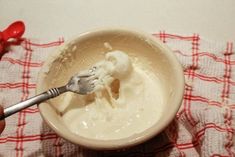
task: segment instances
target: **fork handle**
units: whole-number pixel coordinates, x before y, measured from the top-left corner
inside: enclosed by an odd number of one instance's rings
[[[33,105],[38,104],[47,100],[58,96],[63,93],[67,91],[67,90],[66,86],[61,86],[63,87],[49,89],[49,90],[40,94],[30,98],[24,101],[18,103],[9,107],[4,109],[4,114],[2,115],[0,115],[0,120],[2,120],[12,115],[13,114],[18,112]]]

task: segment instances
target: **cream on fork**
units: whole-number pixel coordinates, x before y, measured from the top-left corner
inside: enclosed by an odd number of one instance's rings
[[[4,109],[4,113],[1,117],[0,115],[0,120],[1,120],[7,117],[24,109],[33,105],[38,104],[47,100],[58,96],[63,93],[68,92],[68,91],[83,95],[85,95],[93,92],[95,87],[95,82],[97,78],[95,75],[96,67],[93,67],[88,70],[84,71],[73,76],[67,84],[63,86],[56,88],[49,89],[49,90],[33,97]]]

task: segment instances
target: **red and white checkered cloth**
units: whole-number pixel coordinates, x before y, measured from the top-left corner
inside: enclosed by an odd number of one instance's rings
[[[49,128],[45,125],[40,116],[36,106],[24,110],[6,119],[6,128],[0,137],[0,157],[4,156],[9,157],[15,156],[20,157],[25,156],[29,157],[38,156],[64,156],[68,157],[79,156],[149,156],[170,156],[174,157],[183,156],[197,157],[201,156],[210,157],[230,157],[235,156],[235,148],[233,145],[235,122],[235,59],[233,43],[231,42],[214,43],[201,39],[199,35],[183,36],[169,34],[161,32],[153,35],[168,45],[174,51],[184,68],[186,83],[184,98],[181,109],[176,116],[175,120],[159,135],[147,142],[127,150],[117,151],[97,151],[85,149],[70,143],[60,138]],[[49,53],[53,52],[53,49],[63,43],[63,39],[59,39],[58,41],[41,44],[34,41],[26,40],[19,46],[12,46],[11,50],[3,56],[0,62],[0,104],[6,107],[34,95],[35,86],[37,74],[44,61]]]

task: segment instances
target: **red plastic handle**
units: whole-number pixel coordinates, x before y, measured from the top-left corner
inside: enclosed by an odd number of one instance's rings
[[[0,59],[2,55],[3,55],[5,47],[8,45],[7,42],[10,38],[17,39],[15,40],[20,40],[21,36],[24,34],[25,30],[25,26],[23,22],[21,21],[17,21],[13,23],[7,27],[4,31],[0,32]]]
[[[17,39],[22,38],[20,37],[24,34],[25,30],[25,26],[23,22],[21,21],[17,21],[8,26],[5,30],[0,33],[0,39],[1,39],[6,42],[8,39],[12,38]]]

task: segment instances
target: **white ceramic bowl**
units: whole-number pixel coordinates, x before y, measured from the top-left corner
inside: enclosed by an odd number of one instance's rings
[[[183,97],[184,87],[184,77],[182,68],[173,52],[163,43],[152,36],[138,31],[112,28],[110,29],[102,29],[88,32],[80,35],[74,39],[67,42],[53,53],[45,62],[39,74],[36,90],[37,94],[42,92],[52,87],[60,86],[66,83],[69,78],[78,71],[89,67],[103,58],[102,52],[109,51],[107,47],[103,46],[106,41],[112,45],[113,50],[120,50],[129,53],[135,54],[140,59],[147,59],[152,63],[151,68],[155,74],[159,74],[164,90],[166,97],[166,103],[163,108],[163,113],[158,122],[150,128],[146,129],[145,131],[123,139],[113,140],[101,140],[89,139],[75,134],[68,130],[62,121],[61,116],[55,105],[61,103],[61,97],[56,98],[39,105],[40,112],[43,118],[50,127],[60,136],[75,144],[94,149],[98,149],[107,150],[124,148],[136,145],[149,139],[161,132],[173,119],[179,108]]]

